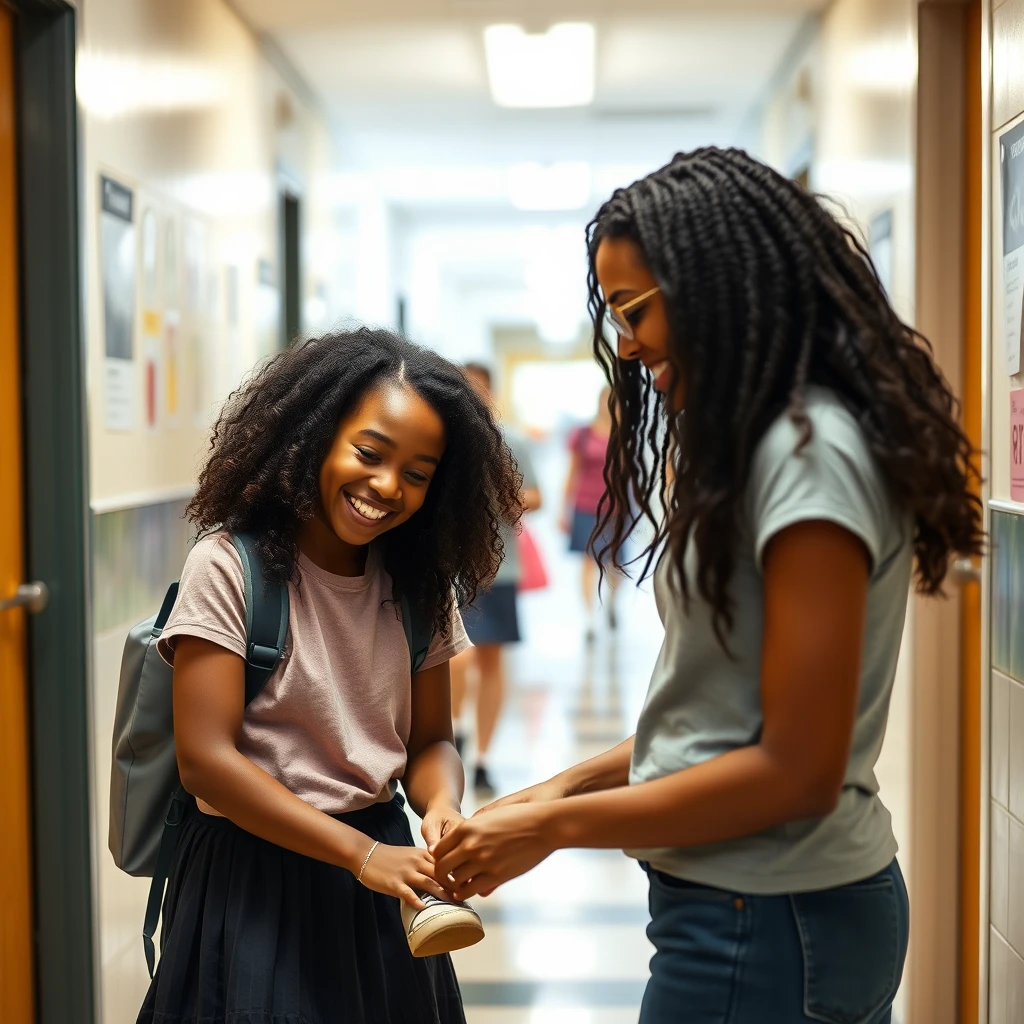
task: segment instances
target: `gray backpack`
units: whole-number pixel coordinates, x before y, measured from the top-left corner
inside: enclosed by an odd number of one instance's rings
[[[155,966],[155,935],[167,880],[178,841],[179,832],[191,799],[180,784],[174,746],[172,699],[173,670],[160,656],[156,646],[176,602],[178,582],[171,584],[159,612],[130,630],[123,653],[114,723],[110,801],[109,848],[118,867],[131,875],[152,877],[142,937],[151,977]],[[252,703],[281,660],[288,631],[289,603],[287,586],[268,584],[251,534],[239,534],[231,537],[243,566],[246,612],[245,705]],[[406,600],[400,606],[414,674],[424,662],[431,640],[429,626],[417,620]]]

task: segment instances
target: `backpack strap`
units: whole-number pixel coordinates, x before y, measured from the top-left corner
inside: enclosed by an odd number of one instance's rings
[[[176,601],[180,583],[176,581],[170,585],[164,599],[164,601],[154,621],[151,636],[156,639],[161,635],[162,631],[165,627],[170,616]]]
[[[178,842],[179,829],[185,818],[190,797],[179,783],[172,797],[166,814],[146,907],[143,930],[144,950],[150,978],[154,976],[156,959],[154,938],[160,917],[166,883]]]
[[[252,534],[232,535],[233,543],[242,563],[245,595],[246,626],[245,705],[249,705],[259,693],[281,660],[288,632],[289,618],[289,599],[287,585],[268,585]],[[180,783],[171,799],[165,820],[148,899],[143,930],[144,949],[151,979],[155,969],[155,935],[160,916],[166,885],[178,841],[180,827],[185,818],[190,798]],[[176,600],[178,585],[174,584],[169,590],[154,626],[153,637],[157,636],[166,624]]]
[[[247,707],[259,693],[277,666],[283,654],[289,624],[289,599],[287,585],[268,585],[260,558],[255,547],[255,538],[246,532],[231,536],[242,563],[245,589],[246,630],[245,703]]]
[[[400,605],[402,622],[410,652],[412,674],[415,675],[420,669],[426,659],[432,639],[432,633],[431,624],[423,621],[421,617],[414,611],[407,597],[403,595],[400,600]]]

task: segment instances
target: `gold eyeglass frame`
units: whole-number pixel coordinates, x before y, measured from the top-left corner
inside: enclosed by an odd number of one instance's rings
[[[625,318],[625,312],[650,298],[660,292],[660,286],[656,286],[646,292],[620,305],[607,304],[607,316],[613,327],[619,336],[628,340],[633,340],[635,336],[632,327]]]

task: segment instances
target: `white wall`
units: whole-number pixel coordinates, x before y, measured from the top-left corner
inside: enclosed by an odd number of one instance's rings
[[[93,0],[82,9],[78,80],[83,116],[83,201],[92,496],[94,503],[111,502],[130,494],[187,486],[217,402],[245,371],[277,342],[277,324],[257,282],[261,260],[278,272],[277,202],[279,174],[298,186],[303,197],[306,254],[331,252],[324,239],[323,182],[329,138],[319,113],[295,93],[261,53],[252,36],[220,0],[178,0],[173,5],[151,0]],[[141,279],[135,307],[136,353],[128,388],[136,409],[129,429],[110,429],[104,381],[104,309],[100,265],[99,175],[107,174],[134,190],[136,235],[145,209],[156,212],[159,234],[156,293],[151,308],[161,399],[156,427],[147,426],[143,412],[145,342]],[[167,314],[179,319],[177,349],[178,409],[170,408],[166,383],[172,357],[166,333]],[[316,261],[304,276],[307,297],[331,274]],[[229,322],[227,297],[229,276],[238,274],[238,323]],[[171,273],[165,240],[169,231],[177,237],[178,274]],[[196,240],[197,260],[187,259],[188,239]],[[201,277],[194,289],[188,285],[192,265]],[[137,238],[137,274],[142,275],[141,240]]]
[[[112,724],[121,650],[129,624],[153,613],[153,593],[168,584],[180,567],[183,530],[174,524],[181,508],[165,501],[190,490],[217,404],[257,360],[277,347],[280,327],[274,289],[260,285],[259,266],[278,270],[278,186],[283,178],[302,195],[305,312],[322,324],[341,308],[331,288],[340,276],[336,221],[329,215],[328,134],[321,115],[298,84],[294,88],[225,3],[213,0],[91,0],[82,6],[78,80],[81,109],[85,333],[87,350],[91,497],[93,502],[94,620],[102,625],[93,642],[93,784],[100,1019],[105,1024],[128,1024],[136,1019],[148,982],[140,937],[149,880],[128,878],[116,869],[107,850],[107,812]],[[112,430],[106,385],[104,292],[101,274],[100,174],[115,178],[135,193],[136,246],[124,254],[137,277],[135,292],[121,292],[118,302],[134,300],[135,354],[121,381],[134,408],[134,417]],[[155,288],[147,297],[140,220],[152,209],[158,228]],[[145,417],[146,356],[153,358],[158,396],[155,424]],[[166,251],[168,233],[176,238],[177,273]],[[176,403],[168,379],[174,366]],[[134,507],[138,515],[108,509]]]

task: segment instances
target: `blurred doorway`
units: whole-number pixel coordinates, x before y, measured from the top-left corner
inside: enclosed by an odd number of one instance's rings
[[[282,306],[283,318],[283,347],[287,347],[302,332],[301,253],[301,201],[299,195],[289,189],[281,193],[280,209],[281,253],[283,300]]]

